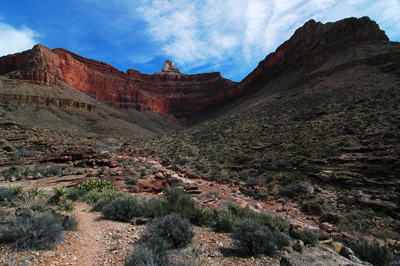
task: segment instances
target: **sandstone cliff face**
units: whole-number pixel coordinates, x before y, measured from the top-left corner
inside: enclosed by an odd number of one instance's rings
[[[63,82],[116,108],[143,110],[149,110],[164,115],[172,115],[178,118],[186,118],[194,116],[200,112],[223,104],[238,98],[246,91],[255,90],[272,79],[291,71],[318,65],[327,60],[343,49],[367,41],[383,40],[388,41],[387,37],[377,24],[365,17],[360,19],[352,18],[332,23],[324,24],[311,20],[296,31],[292,37],[264,59],[254,71],[238,84],[221,77],[220,72],[192,75],[181,74],[178,69],[171,61],[167,60],[161,71],[153,75],[143,74],[136,70],[129,70],[125,73],[105,63],[85,58],[63,49],[55,49],[51,50],[41,45],[37,45],[31,50],[21,53],[0,58],[0,75],[7,75],[12,78],[29,80],[43,84],[59,84]]]
[[[105,63],[88,59],[72,53],[64,49],[55,49],[51,50],[42,45],[36,45],[32,50],[21,53],[0,58],[1,75],[7,74],[10,78],[30,80],[44,84],[59,84],[63,82],[112,106],[118,108],[142,110],[150,110],[160,114],[171,114],[177,117],[189,117],[198,112],[231,100],[237,96],[227,92],[236,84],[232,81],[222,78],[219,72],[206,74],[190,75],[182,74],[171,61],[167,60],[161,72],[151,75],[143,74],[135,70],[129,70],[125,73]]]
[[[363,42],[381,40],[388,41],[389,39],[376,23],[367,17],[360,18],[362,19],[350,18],[333,23],[322,24],[313,20],[308,21],[305,25],[298,29],[290,39],[277,48],[275,52],[268,55],[264,60],[259,63],[258,67],[245,78],[239,85],[243,90],[250,89],[255,89],[276,77],[294,70],[297,70],[303,67],[315,66],[325,61],[343,49]]]

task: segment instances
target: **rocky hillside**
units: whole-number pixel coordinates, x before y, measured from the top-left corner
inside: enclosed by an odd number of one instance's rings
[[[399,218],[400,181],[400,108],[400,43],[390,42],[372,21],[364,18],[359,20],[350,19],[334,23],[323,24],[310,22],[296,32],[293,37],[274,53],[268,56],[252,74],[241,83],[243,87],[252,75],[256,92],[245,96],[216,114],[210,119],[185,131],[150,139],[145,143],[135,143],[144,150],[153,149],[159,151],[161,159],[210,179],[230,179],[247,184],[242,187],[249,195],[262,198],[271,197],[293,198],[301,202],[310,200],[316,203],[318,199],[307,198],[300,187],[292,184],[299,181],[319,185],[325,188],[333,186],[340,196],[334,200],[324,198],[318,208],[328,210],[342,206],[340,212],[345,213],[354,211],[353,206],[358,206],[361,210],[387,214]],[[374,40],[355,42],[359,35],[364,38],[370,28]],[[346,35],[338,35],[334,45],[329,45],[327,37],[333,42],[336,38],[327,32],[341,32]],[[364,30],[354,36],[350,33],[364,25]],[[278,74],[269,78],[268,65]],[[308,53],[284,52],[308,49]],[[346,47],[347,39],[353,44]],[[289,49],[289,43],[297,45]]]
[[[388,41],[389,39],[376,23],[372,21],[367,17],[360,18],[362,19],[350,18],[333,23],[329,23],[325,24],[311,20],[306,23],[294,33],[290,39],[277,48],[275,52],[268,55],[264,60],[260,62],[258,67],[241,82],[240,86],[248,90],[256,89],[277,77],[299,70],[304,73],[308,72],[312,69],[343,50],[354,45],[368,41],[374,41],[379,40]]]

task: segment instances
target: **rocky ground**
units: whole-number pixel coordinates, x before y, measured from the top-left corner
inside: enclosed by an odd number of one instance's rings
[[[296,228],[323,229],[319,232],[321,241],[328,245],[368,235],[371,239],[373,231],[394,230],[394,219],[389,217],[356,218],[359,228],[352,227],[346,222],[340,223],[334,219],[351,219],[339,210],[347,207],[340,205],[341,194],[317,183],[303,181],[295,183],[290,182],[285,188],[291,185],[293,190],[307,195],[308,199],[324,199],[324,204],[335,207],[338,212],[328,214],[328,223],[323,223],[320,212],[314,210],[312,206],[310,210],[300,201],[280,194],[270,193],[265,188],[233,180],[213,179],[196,174],[165,160],[159,159],[157,152],[150,150],[135,150],[128,140],[112,138],[99,140],[88,137],[53,131],[30,128],[14,124],[3,124],[0,128],[2,135],[0,157],[1,187],[10,187],[22,185],[27,189],[39,187],[51,194],[53,187],[63,186],[70,187],[81,183],[89,179],[104,179],[112,182],[119,187],[121,191],[149,196],[157,195],[166,187],[179,183],[205,207],[222,209],[233,203],[241,207],[248,207],[254,211],[282,217]],[[0,253],[2,264],[35,265],[122,265],[127,253],[145,230],[143,226],[136,226],[131,224],[103,220],[100,213],[90,212],[91,206],[77,202],[72,212],[78,220],[78,231],[66,233],[64,240],[53,249],[46,251],[16,251],[9,245],[2,246]],[[204,265],[279,265],[280,258],[260,257],[240,257],[229,252],[236,248],[229,234],[217,233],[209,228],[195,227],[195,239],[189,249],[197,250],[198,258]],[[133,184],[128,181],[133,179],[137,180]],[[263,192],[264,197],[256,196]],[[176,256],[185,256],[177,252]],[[284,252],[294,251],[290,249]]]

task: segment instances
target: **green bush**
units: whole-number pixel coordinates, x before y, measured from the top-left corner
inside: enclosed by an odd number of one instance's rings
[[[75,187],[75,188],[84,190],[89,191],[97,191],[99,192],[105,189],[112,190],[118,190],[118,189],[112,182],[101,179],[102,180],[89,180],[82,183],[76,186]]]
[[[301,207],[304,212],[315,215],[320,215],[322,214],[323,206],[317,202],[313,201],[307,201],[302,203]]]
[[[66,200],[65,201],[61,203],[60,209],[64,211],[72,211],[74,207],[74,201],[68,199]]]
[[[70,216],[66,216],[62,219],[61,220],[61,224],[64,230],[67,231],[75,231],[77,229],[78,223],[78,222],[75,216],[73,215],[68,215]]]
[[[141,238],[138,244],[136,244],[130,253],[127,257],[125,265],[128,266],[167,266],[172,265],[169,257],[168,252],[169,247],[165,240],[159,237],[152,237],[146,236]]]
[[[176,213],[182,215],[183,217],[190,218],[192,212],[194,207],[194,204],[192,200],[192,196],[188,194],[184,194],[184,190],[182,188],[178,187],[175,187],[171,188],[166,188],[164,191],[164,208],[166,209],[167,213]]]
[[[276,247],[281,247],[290,244],[289,237],[281,233],[276,233],[272,231],[265,226],[261,226],[255,222],[249,220],[245,220],[232,230],[232,238],[237,241],[237,245],[242,252],[246,255],[257,255],[261,254],[272,255],[276,253]]]
[[[23,190],[24,190],[25,186],[23,185],[17,185],[10,187],[10,189],[14,196],[17,197],[21,195]]]
[[[94,204],[101,200],[101,192],[94,190],[90,190],[92,191],[87,191],[83,194],[79,200],[80,200],[87,203],[88,204]]]
[[[214,217],[215,217],[212,222],[212,225],[215,231],[220,232],[232,232],[232,231],[240,221],[240,219],[230,211],[228,210],[220,211],[214,210]]]
[[[171,247],[176,248],[181,248],[187,246],[192,240],[194,234],[192,226],[189,221],[176,214],[173,213],[166,216],[155,219],[146,225],[146,227],[150,235],[150,236],[163,238]]]
[[[300,232],[299,237],[304,243],[306,245],[316,246],[318,242],[319,236],[312,230],[308,229],[304,229],[304,230]]]
[[[80,201],[81,200],[89,204],[94,204],[100,201],[102,201],[106,200],[111,201],[118,198],[126,196],[125,195],[125,194],[119,191],[115,190],[103,189],[101,192],[99,191],[92,190],[81,194],[81,196],[79,191],[83,191],[79,189],[77,194]]]
[[[14,195],[11,190],[7,188],[1,187],[0,190],[0,203],[9,203],[12,199],[14,196]]]
[[[288,225],[287,221],[282,218],[277,216],[273,216],[261,214],[259,214],[256,219],[255,221],[259,223],[261,225],[267,226],[269,229],[275,232],[287,232],[289,228],[289,223]]]
[[[80,200],[87,192],[86,190],[82,189],[74,188],[70,188],[67,193],[66,198],[71,200],[76,201]]]
[[[129,222],[135,217],[141,217],[143,214],[142,202],[136,198],[132,197],[122,197],[111,201],[111,202],[103,207],[100,211],[105,218],[116,221]]]
[[[34,194],[28,193],[18,198],[14,198],[13,200],[13,204],[19,207],[26,208],[28,208],[36,212],[44,212],[49,205],[48,204],[48,196],[44,194],[45,195],[39,196],[35,196]]]
[[[161,198],[155,198],[153,197],[148,200],[143,202],[144,217],[148,217],[153,218],[165,216],[165,215],[169,214],[169,207],[167,210],[165,200]]]
[[[350,244],[349,246],[353,251],[357,257],[363,261],[366,261],[376,266],[385,266],[390,264],[393,260],[393,256],[391,250],[386,246],[382,246],[376,241],[372,242],[372,243],[364,239],[358,239]]]
[[[205,208],[200,205],[196,205],[193,209],[190,218],[191,223],[196,224],[194,225],[202,226],[206,225],[210,223],[212,217],[212,213],[211,212],[206,210]]]
[[[34,197],[40,197],[44,195],[45,191],[43,188],[39,188],[37,185],[36,187],[34,187],[30,189],[29,190],[30,195]]]
[[[94,205],[91,210],[93,212],[101,212],[105,206],[106,206],[112,202],[114,200],[98,200]]]
[[[54,244],[61,240],[64,228],[61,221],[55,217],[47,213],[34,213],[32,216],[20,217],[13,219],[10,225],[5,226],[0,229],[0,243],[13,243],[15,248],[20,249],[48,249],[54,246]]]

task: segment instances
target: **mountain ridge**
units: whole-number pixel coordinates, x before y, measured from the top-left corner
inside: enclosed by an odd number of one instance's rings
[[[50,49],[40,44],[27,51],[17,54],[0,57],[0,73],[4,86],[20,81],[50,87],[42,92],[28,90],[30,85],[24,85],[24,90],[15,85],[8,86],[6,90],[0,93],[3,102],[10,101],[66,108],[76,108],[88,111],[95,110],[99,103],[112,107],[118,112],[125,110],[131,113],[135,111],[155,113],[176,123],[190,126],[213,117],[245,102],[248,95],[252,95],[261,89],[261,93],[281,92],[303,84],[328,73],[333,73],[342,67],[350,67],[356,64],[379,64],[383,61],[398,62],[400,55],[397,43],[390,42],[386,35],[375,22],[366,17],[358,19],[350,18],[327,24],[310,20],[296,30],[292,37],[279,46],[274,52],[267,55],[251,73],[240,82],[236,83],[222,77],[220,72],[187,75],[180,72],[172,62],[167,60],[161,71],[151,75],[141,73],[137,70],[128,69],[125,73],[104,62],[86,58],[62,48]],[[67,94],[71,92],[70,86],[88,96],[85,101],[77,94]],[[280,80],[280,86],[263,89],[273,80]],[[55,88],[58,93],[47,94]]]

